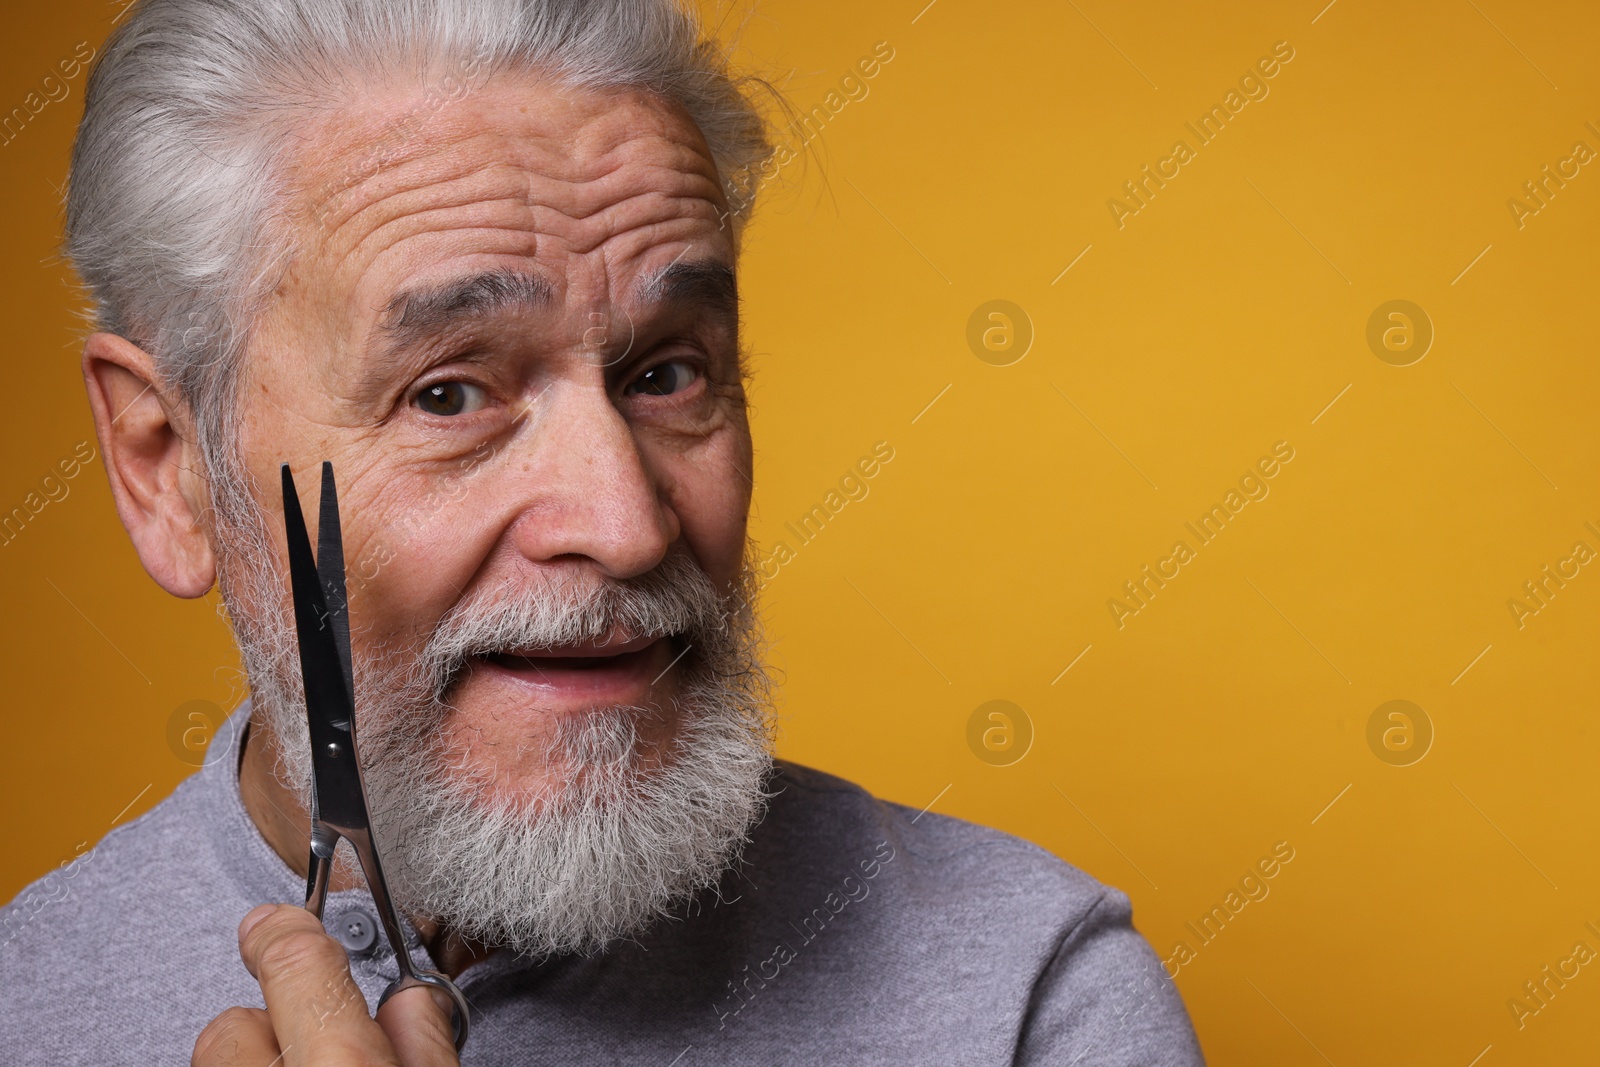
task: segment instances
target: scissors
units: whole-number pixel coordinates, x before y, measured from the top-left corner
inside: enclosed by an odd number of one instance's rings
[[[441,972],[415,970],[385,882],[371,828],[369,811],[357,754],[348,611],[342,541],[332,463],[323,462],[318,542],[315,560],[289,464],[282,464],[282,487],[291,582],[312,749],[314,787],[306,909],[321,919],[338,839],[348,840],[358,857],[382,925],[393,948],[400,974],[383,992],[379,1007],[398,991],[420,985],[442,989],[453,1001],[454,1044],[459,1053],[468,1038],[469,1020],[466,1000],[456,985]]]

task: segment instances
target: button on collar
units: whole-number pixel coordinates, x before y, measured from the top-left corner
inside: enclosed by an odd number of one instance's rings
[[[368,955],[377,942],[378,926],[374,916],[362,909],[351,909],[331,918],[328,924],[331,933],[351,954]]]

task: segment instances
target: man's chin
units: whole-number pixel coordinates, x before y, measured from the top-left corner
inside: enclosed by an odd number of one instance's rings
[[[499,721],[463,687],[432,751],[406,764],[373,768],[368,787],[385,818],[375,821],[397,901],[417,913],[435,917],[473,939],[536,954],[595,950],[616,938],[634,933],[702,887],[712,886],[735,858],[765,803],[763,784],[770,762],[765,721],[757,705],[740,699],[710,700],[689,690],[687,708],[665,727],[666,744],[646,740],[643,727],[662,723],[650,709],[615,705],[562,716],[534,713]]]
[[[449,712],[432,744],[428,770],[436,782],[458,796],[471,797],[476,808],[487,809],[568,807],[580,797],[582,804],[603,807],[628,799],[677,760],[679,715],[654,704],[575,702],[553,706],[532,700],[519,691],[505,692],[507,683],[492,669],[471,671],[452,694]],[[411,759],[407,774],[422,769]]]

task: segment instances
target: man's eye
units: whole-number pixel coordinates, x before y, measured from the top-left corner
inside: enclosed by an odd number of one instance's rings
[[[430,414],[442,416],[452,416],[480,410],[487,404],[487,395],[484,389],[471,383],[456,381],[446,381],[427,387],[418,394],[415,403],[422,410]]]
[[[691,386],[698,376],[697,370],[689,363],[682,361],[669,361],[651,368],[632,381],[624,390],[626,395],[638,395],[643,394],[664,396],[679,392]]]

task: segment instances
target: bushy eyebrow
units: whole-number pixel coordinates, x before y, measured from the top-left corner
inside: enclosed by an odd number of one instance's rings
[[[508,308],[545,309],[554,302],[554,288],[547,280],[532,273],[502,268],[434,285],[401,292],[389,301],[379,319],[379,333],[383,336],[386,354],[397,354],[437,334],[458,319],[481,316]]]
[[[738,306],[736,273],[731,266],[719,260],[682,263],[676,261],[640,282],[637,289],[639,303],[647,308],[655,305],[699,307],[712,313],[713,317],[736,322]]]

